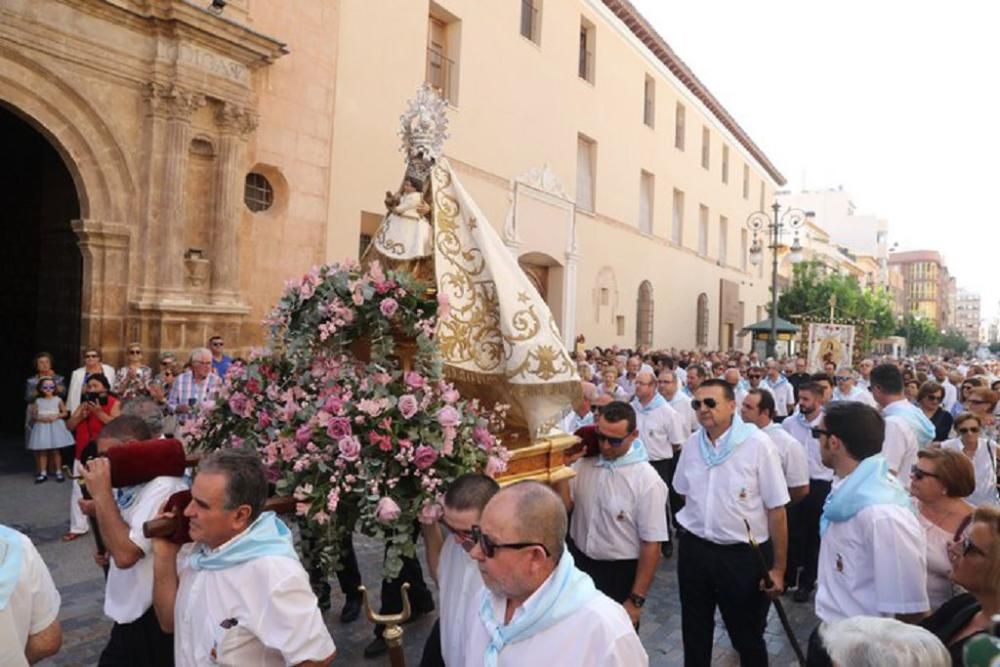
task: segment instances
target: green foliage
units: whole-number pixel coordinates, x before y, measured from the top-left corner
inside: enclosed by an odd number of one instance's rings
[[[988,348],[990,352],[995,354],[1000,353],[1000,342],[995,342],[997,343],[991,343],[988,347]]]
[[[941,336],[933,323],[926,319],[916,317],[912,314],[907,314],[896,330],[896,335],[906,338],[908,347],[911,351],[920,350],[936,347],[941,344]]]
[[[864,320],[870,323],[857,328],[856,348],[863,353],[869,349],[872,341],[892,334],[896,325],[892,310],[892,299],[890,294],[882,288],[870,289],[863,288],[854,277],[828,272],[819,261],[809,261],[794,266],[792,286],[780,295],[778,307],[780,315],[787,319],[797,315],[809,317],[823,317],[829,315],[831,296],[836,296],[835,317],[839,320]]]
[[[940,336],[939,345],[943,348],[958,353],[964,353],[968,351],[970,344],[966,338],[958,331],[954,330],[950,330]]]

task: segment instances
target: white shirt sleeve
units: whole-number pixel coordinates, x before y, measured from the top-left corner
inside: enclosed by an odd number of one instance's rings
[[[35,547],[27,537],[23,537],[24,548],[22,570],[31,592],[31,616],[29,626],[29,635],[37,634],[49,626],[57,619],[61,601],[60,595],[55,586],[50,573],[43,560]]]
[[[791,500],[788,491],[788,487],[775,445],[765,435],[760,441],[762,450],[758,457],[758,480],[760,496],[766,509],[772,509],[786,505]]]
[[[882,454],[885,458],[891,471],[898,475],[904,475],[910,472],[901,470],[906,452],[906,435],[903,431],[903,427],[894,420],[886,420],[885,425],[885,432],[882,450]]]
[[[666,505],[668,492],[666,484],[656,475],[651,475],[651,481],[643,490],[642,501],[637,504],[636,524],[640,541],[648,542],[661,542],[669,540],[669,533],[666,516],[663,509]]]
[[[324,623],[304,570],[300,567],[270,589],[270,594],[255,620],[254,635],[266,646],[280,652],[288,665],[292,665],[309,660],[318,661],[328,657],[335,652],[335,645]]]
[[[808,484],[810,479],[809,474],[808,462],[805,449],[800,443],[792,438],[788,444],[787,459],[786,481],[788,488],[794,488],[804,486]]]
[[[871,544],[878,544],[874,554],[874,578],[878,611],[887,614],[899,614],[923,612],[930,608],[927,593],[926,541],[925,534],[916,521],[903,523],[890,514],[884,514],[876,517],[873,523]]]
[[[678,494],[686,496],[690,492],[690,487],[687,476],[687,462],[689,457],[701,455],[697,438],[699,437],[697,433],[689,437],[682,449],[676,464],[673,482],[674,491]]]
[[[685,440],[685,431],[680,413],[671,407],[671,418],[668,427],[668,432],[670,444],[679,446],[683,444]]]

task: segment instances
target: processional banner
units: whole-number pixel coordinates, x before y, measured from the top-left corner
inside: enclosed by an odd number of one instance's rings
[[[855,340],[855,327],[851,325],[845,325],[829,323],[809,323],[809,335],[808,366],[810,372],[822,372],[825,363],[833,362],[837,368],[852,366]]]

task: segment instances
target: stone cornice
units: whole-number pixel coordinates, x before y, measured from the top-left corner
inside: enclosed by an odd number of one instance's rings
[[[237,134],[245,139],[256,129],[259,118],[255,112],[247,108],[227,102],[223,102],[217,107],[215,116],[216,124],[223,133]]]

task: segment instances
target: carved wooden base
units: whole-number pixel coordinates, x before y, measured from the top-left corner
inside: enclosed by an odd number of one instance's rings
[[[503,487],[519,481],[532,480],[550,484],[573,477],[575,473],[565,464],[565,457],[568,449],[580,441],[576,436],[559,432],[541,437],[533,441],[528,440],[525,435],[503,433],[500,441],[512,452],[506,470],[496,478]]]

